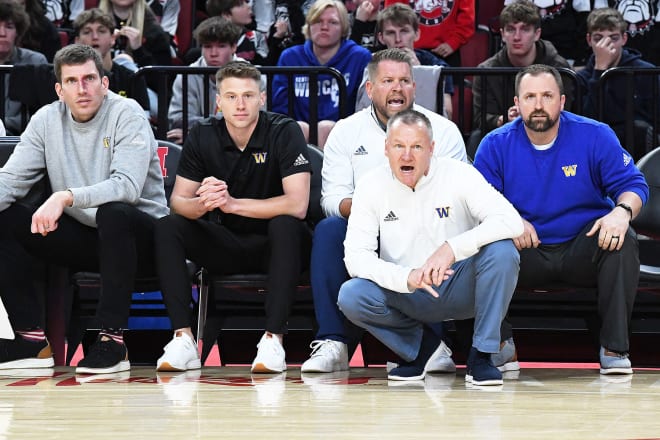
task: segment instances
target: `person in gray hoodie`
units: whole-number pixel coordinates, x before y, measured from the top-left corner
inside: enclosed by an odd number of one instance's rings
[[[214,75],[209,76],[198,74],[192,74],[187,76],[177,75],[172,88],[172,96],[169,107],[168,114],[170,129],[167,134],[168,140],[181,144],[184,139],[182,127],[184,118],[187,118],[189,130],[193,124],[209,116],[215,116],[218,112],[216,106],[216,88]],[[219,68],[231,61],[243,60],[235,56],[238,41],[242,32],[241,28],[226,18],[219,16],[205,19],[195,30],[195,38],[201,48],[201,56],[189,67],[214,67]],[[183,107],[183,80],[187,81],[187,111]],[[209,91],[205,100],[205,89]]]
[[[43,107],[33,116],[6,164],[0,170],[0,293],[16,335],[15,340],[0,340],[0,369],[49,367],[53,365],[52,353],[44,332],[43,320],[32,284],[34,273],[30,266],[33,260],[67,266],[74,270],[98,271],[101,276],[101,296],[96,316],[101,333],[77,366],[76,373],[116,373],[130,368],[122,331],[127,325],[135,275],[155,273],[153,229],[157,219],[168,214],[157,144],[142,108],[133,100],[124,98],[109,91],[100,56],[91,46],[73,44],[59,50],[54,57],[55,89],[60,100]],[[43,202],[32,205],[24,204],[26,195],[43,177],[52,191]]]

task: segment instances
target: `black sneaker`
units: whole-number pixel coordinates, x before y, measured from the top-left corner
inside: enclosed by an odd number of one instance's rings
[[[0,339],[0,370],[15,369],[50,368],[54,366],[54,361],[51,348],[47,340],[39,341],[32,341],[25,339],[17,333],[14,340]]]
[[[77,364],[76,371],[77,374],[102,374],[113,373],[130,370],[130,364],[128,357],[126,346],[118,343],[111,339],[105,341],[101,340],[101,336],[99,336],[89,349],[87,355]]]

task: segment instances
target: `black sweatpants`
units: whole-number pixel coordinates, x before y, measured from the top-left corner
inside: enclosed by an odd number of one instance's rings
[[[190,304],[191,283],[186,265],[186,258],[204,267],[212,274],[230,274],[255,272],[268,274],[266,302],[266,331],[274,333],[286,333],[288,319],[295,297],[296,289],[302,270],[308,266],[311,243],[311,230],[304,222],[291,216],[284,215],[275,217],[268,222],[268,234],[238,234],[219,224],[202,219],[192,220],[175,214],[159,219],[156,226],[156,245],[157,265],[164,300],[174,329],[191,327]]]
[[[23,329],[39,326],[44,327],[43,318],[33,283],[34,277],[33,268],[35,259],[62,266],[67,266],[73,271],[92,271],[101,273],[101,295],[96,315],[100,328],[125,328],[128,321],[131,299],[136,275],[151,275],[155,274],[153,232],[156,219],[128,204],[117,202],[112,202],[99,207],[96,214],[97,228],[86,226],[67,214],[63,214],[58,223],[58,228],[45,236],[31,233],[30,228],[32,215],[35,209],[15,203],[0,213],[0,292],[14,329]]]

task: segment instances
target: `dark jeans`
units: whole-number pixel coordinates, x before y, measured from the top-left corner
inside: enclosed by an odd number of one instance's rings
[[[186,258],[204,267],[212,274],[227,274],[255,272],[268,274],[266,302],[266,330],[273,333],[286,333],[288,320],[295,297],[296,290],[302,270],[308,266],[311,243],[311,231],[305,223],[291,216],[277,216],[269,221],[267,235],[255,234],[238,234],[219,224],[200,219],[192,220],[173,214],[159,220],[156,227],[156,244],[157,264],[164,299],[174,329],[191,327],[190,309],[191,285],[186,264]]]
[[[95,271],[101,274],[101,294],[96,317],[101,328],[124,328],[127,324],[135,277],[139,275],[153,275],[155,271],[153,248],[153,228],[156,220],[133,206],[118,201],[99,206],[96,214],[97,228],[84,225],[65,213],[58,222],[58,228],[44,237],[30,232],[32,214],[36,210],[16,203],[0,213],[0,292],[15,330],[44,325],[36,292],[33,286],[34,275],[33,266],[35,259],[48,263],[69,267],[75,271]]]

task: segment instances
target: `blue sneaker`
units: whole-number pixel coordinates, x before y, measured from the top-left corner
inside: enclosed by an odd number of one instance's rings
[[[491,358],[491,354],[478,351],[475,347],[472,347],[467,360],[467,370],[465,380],[469,383],[480,386],[502,385],[503,383],[502,373],[493,364]]]
[[[427,362],[435,355],[439,355],[440,352],[444,353],[443,347],[449,350],[443,342],[437,347],[437,337],[428,329],[424,328],[424,330],[417,358],[409,362],[402,361],[397,367],[391,369],[388,373],[388,380],[408,381],[421,380],[425,378]]]
[[[519,363],[517,357],[517,352],[513,338],[509,338],[501,343],[499,352],[497,353],[491,354],[491,359],[494,366],[498,368],[498,370],[502,372],[513,371],[519,371],[520,369]]]
[[[599,355],[600,357],[600,374],[606,375],[609,374],[633,374],[629,357],[627,353],[621,354],[607,350],[601,346]]]

